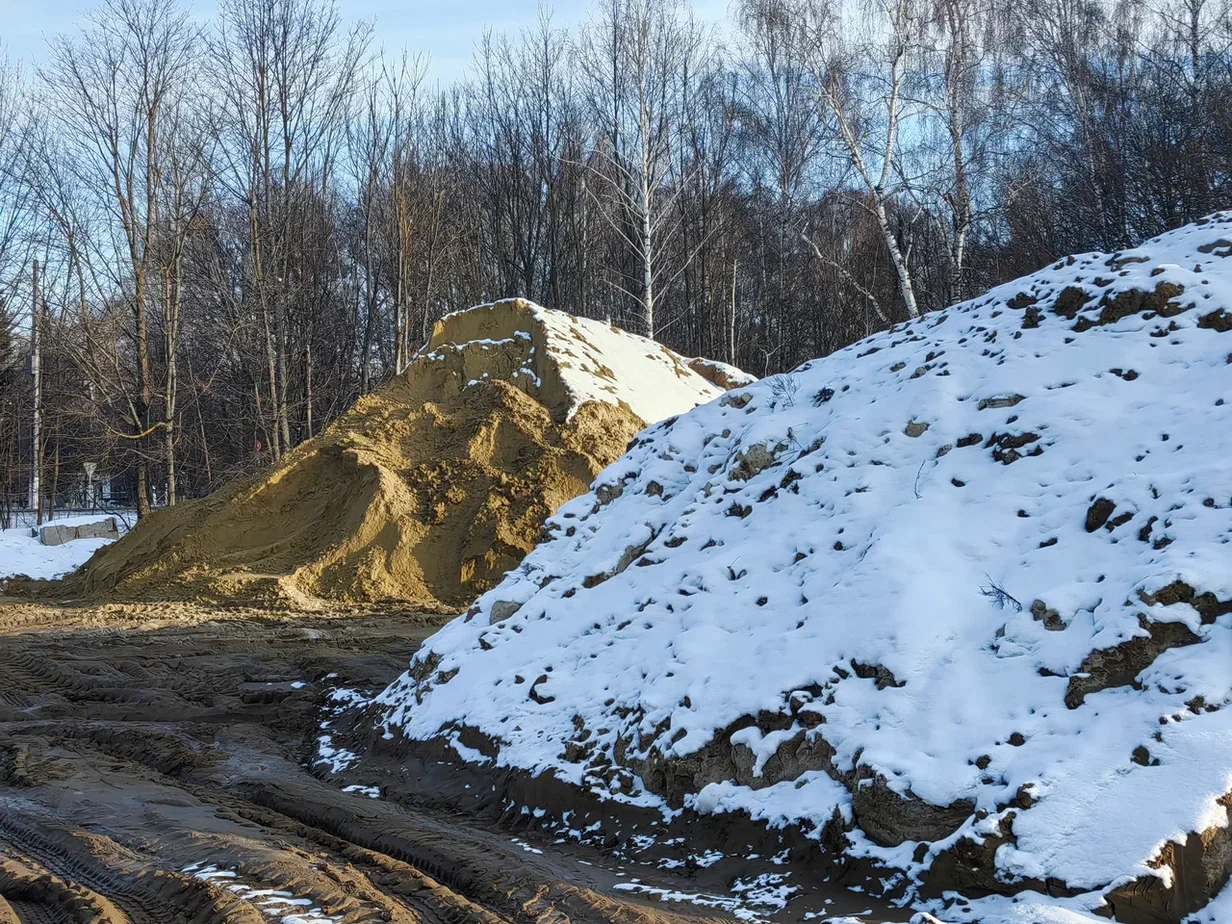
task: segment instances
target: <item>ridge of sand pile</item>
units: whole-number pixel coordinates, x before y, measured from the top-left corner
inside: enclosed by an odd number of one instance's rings
[[[193,599],[206,602],[255,601],[311,608],[319,598],[340,601],[409,600],[428,608],[457,609],[491,586],[533,548],[545,519],[564,502],[586,492],[595,475],[622,454],[630,439],[649,422],[689,409],[721,391],[688,368],[686,361],[649,340],[518,300],[508,300],[450,315],[436,324],[432,337],[400,378],[358,401],[352,410],[273,467],[206,498],[157,512],[143,521],[122,541],[101,551],[63,583],[64,592],[124,599]]]

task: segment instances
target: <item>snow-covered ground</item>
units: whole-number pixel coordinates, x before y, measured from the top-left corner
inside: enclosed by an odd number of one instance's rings
[[[1015,894],[972,902],[962,920],[1094,922],[1134,896],[1164,895],[1178,918],[1224,885],[1230,866],[1226,847],[1232,781],[1232,659],[1232,213],[1174,231],[1129,252],[1073,257],[972,301],[909,323],[660,423],[547,524],[551,535],[500,585],[424,645],[408,672],[378,697],[387,726],[420,740],[473,727],[499,746],[498,764],[548,772],[609,797],[710,812],[745,811],[769,825],[843,826],[847,852],[904,872],[921,906],[945,918],[954,906],[922,895],[951,881]],[[1174,870],[1184,849],[1191,879],[1182,887]],[[1211,922],[1223,896],[1192,919]]]
[[[115,540],[101,539],[81,539],[54,546],[44,546],[36,536],[31,536],[31,526],[23,525],[0,531],[0,579],[21,575],[36,579],[49,579],[58,578],[78,568],[97,550]],[[99,513],[57,518],[51,522],[56,525],[77,525],[99,521],[111,515]],[[117,527],[122,535],[126,529],[123,517],[116,516]]]

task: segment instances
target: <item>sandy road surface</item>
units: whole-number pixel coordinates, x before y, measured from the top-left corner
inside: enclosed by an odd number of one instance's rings
[[[661,903],[627,888],[627,875],[599,849],[535,845],[496,824],[418,800],[347,788],[316,760],[320,725],[334,688],[377,690],[399,672],[436,623],[413,614],[364,613],[350,618],[222,612],[164,605],[75,609],[0,602],[0,924],[55,922],[355,924],[382,921],[487,924],[589,921],[674,924],[727,918],[731,909],[710,909],[683,902]],[[638,873],[641,882],[668,889],[696,887],[668,874]]]

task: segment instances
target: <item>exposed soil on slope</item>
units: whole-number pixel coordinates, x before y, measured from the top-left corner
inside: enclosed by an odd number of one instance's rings
[[[375,608],[311,615],[166,604],[70,608],[0,602],[0,923],[48,922],[218,922],[248,924],[281,920],[355,922],[381,921],[492,924],[585,921],[643,924],[729,919],[732,907],[656,901],[651,888],[693,896],[725,895],[738,874],[751,879],[759,869],[792,870],[809,902],[794,902],[779,919],[798,920],[808,909],[883,921],[884,906],[821,881],[802,866],[761,866],[740,856],[711,866],[682,864],[680,872],[662,871],[631,860],[640,831],[655,831],[654,817],[614,805],[607,826],[629,829],[595,848],[548,838],[520,808],[501,805],[509,781],[433,760],[398,761],[377,782],[347,776],[346,705],[394,678],[437,622],[430,617]],[[728,834],[736,844],[746,832],[735,824]],[[332,750],[321,739],[338,734]]]
[[[588,404],[567,425],[557,425],[544,407],[504,381],[482,384],[445,403],[426,402],[415,382],[401,382],[367,398],[319,438],[297,449],[273,470],[223,490],[218,495],[157,512],[135,528],[125,540],[102,550],[57,593],[125,600],[247,601],[309,609],[327,601],[411,600],[431,609],[457,609],[496,581],[533,547],[544,519],[565,501],[585,491],[594,475],[619,454],[642,423],[629,412],[610,405]]]

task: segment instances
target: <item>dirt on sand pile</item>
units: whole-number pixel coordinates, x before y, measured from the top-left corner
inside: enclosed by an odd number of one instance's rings
[[[511,300],[450,315],[436,325],[431,339],[403,375],[379,391],[360,399],[351,411],[264,473],[247,478],[207,498],[160,511],[142,521],[125,539],[101,550],[59,588],[61,593],[126,600],[191,599],[209,602],[256,602],[314,608],[322,601],[410,600],[426,608],[457,609],[491,586],[533,548],[546,517],[566,501],[585,492],[596,474],[621,455],[630,439],[651,420],[688,409],[720,392],[670,351],[607,326]]]

